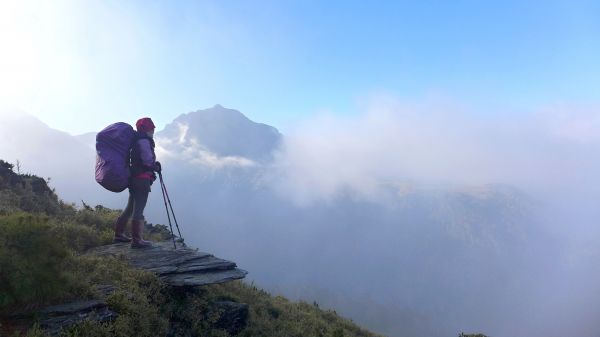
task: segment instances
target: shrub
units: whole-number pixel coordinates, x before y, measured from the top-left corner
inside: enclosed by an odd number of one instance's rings
[[[88,283],[99,284],[113,284],[117,290],[107,298],[107,304],[120,315],[110,326],[99,329],[109,329],[110,333],[106,336],[163,336],[167,333],[168,321],[160,312],[160,308],[164,306],[167,300],[163,294],[163,285],[152,273],[131,268],[123,261],[113,258],[102,258],[94,256],[82,256],[82,262],[77,270],[78,277],[86,279]],[[68,336],[87,336],[97,334],[98,324],[88,324],[79,327]]]
[[[314,305],[303,302],[292,302],[281,296],[272,296],[267,292],[240,281],[236,281],[223,284],[206,286],[208,298],[221,299],[230,299],[250,304],[248,326],[239,334],[244,337],[257,336],[323,336],[330,336],[334,337],[343,336],[377,336],[362,329],[348,320],[338,316],[334,312],[320,309]]]
[[[100,205],[97,205],[94,209],[84,204],[84,208],[75,212],[71,217],[65,218],[65,220],[75,222],[75,223],[91,227],[96,229],[100,231],[107,230],[112,230],[114,222],[121,212],[113,210]]]
[[[113,233],[111,229],[106,229],[100,230],[90,227],[76,224],[71,222],[60,221],[53,224],[51,228],[52,235],[56,237],[58,240],[62,241],[64,245],[77,252],[83,252],[90,248],[111,243],[113,237]]]
[[[29,174],[21,174],[13,172],[13,165],[1,160],[0,161],[0,191],[3,193],[0,196],[0,214],[5,214],[9,212],[13,212],[15,208],[23,211],[35,213],[44,213],[50,215],[58,215],[70,206],[59,201],[55,191],[49,187],[47,181],[37,176]]]
[[[5,215],[19,211],[19,197],[14,191],[10,190],[0,190],[0,215]]]
[[[17,305],[25,305],[33,303],[44,303],[52,299],[64,296],[72,285],[64,267],[71,257],[70,252],[52,232],[47,217],[22,213],[5,216],[0,216],[0,311],[10,306]]]

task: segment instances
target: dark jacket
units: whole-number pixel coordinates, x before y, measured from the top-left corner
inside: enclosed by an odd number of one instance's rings
[[[135,141],[131,149],[131,160],[130,164],[131,176],[134,178],[148,179],[155,180],[156,176],[154,172],[156,159],[154,148],[156,147],[153,139],[142,132],[137,132]]]

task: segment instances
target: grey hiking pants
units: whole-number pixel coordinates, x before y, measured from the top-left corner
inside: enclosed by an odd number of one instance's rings
[[[152,180],[146,179],[132,178],[130,183],[129,190],[129,197],[127,205],[119,217],[119,220],[123,221],[127,221],[131,216],[133,220],[144,220],[143,212],[146,205],[149,193],[151,190]]]

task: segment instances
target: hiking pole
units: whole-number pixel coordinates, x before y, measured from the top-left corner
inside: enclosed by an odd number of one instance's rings
[[[173,229],[169,212],[167,205],[167,201],[166,200],[164,186],[161,173],[159,172],[161,188],[162,193],[166,211],[168,219],[170,229],[172,237],[174,248],[175,249],[176,249],[175,238],[175,236],[173,232]]]
[[[159,175],[162,187],[166,196],[167,201],[172,214],[176,227],[177,228],[180,240],[183,244],[185,247],[184,239],[181,234],[180,229],[178,225],[178,222],[175,215],[171,202],[167,189],[162,176],[162,172],[159,172]]]

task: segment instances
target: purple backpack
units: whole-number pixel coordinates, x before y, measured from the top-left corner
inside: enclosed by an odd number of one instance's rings
[[[129,184],[130,172],[129,168],[130,154],[130,149],[135,139],[136,134],[132,126],[123,122],[119,122],[108,126],[98,133],[96,137],[96,150],[97,154],[96,158],[95,177],[96,181],[105,188],[113,192],[120,192],[126,189]]]

